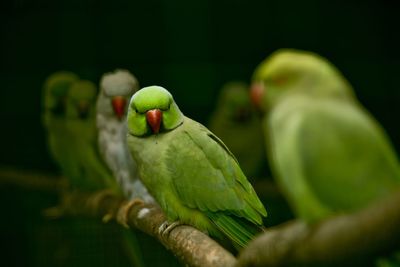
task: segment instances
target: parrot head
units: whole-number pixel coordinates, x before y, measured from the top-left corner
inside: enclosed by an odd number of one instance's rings
[[[136,79],[130,72],[126,70],[118,69],[111,73],[107,73],[103,75],[100,84],[100,92],[97,107],[99,113],[104,113],[102,114],[115,117],[121,121],[125,116],[127,111],[127,104],[133,93],[138,90],[138,83]]]
[[[129,133],[135,136],[148,136],[146,135],[156,134],[172,130],[179,126],[183,123],[183,115],[176,104],[171,94],[167,90],[162,87],[156,86],[149,86],[137,91],[132,97],[129,105],[128,116],[127,118]]]
[[[50,112],[56,116],[61,116],[65,115],[66,103],[67,94],[69,89],[73,83],[79,79],[78,76],[71,72],[64,71],[60,71],[53,74],[46,79],[43,90],[44,90],[43,94],[44,100],[44,109]]]
[[[279,101],[283,95],[294,92],[306,94],[318,97],[342,97],[346,98],[353,96],[352,88],[343,76],[329,61],[315,53],[291,49],[282,49],[275,52],[261,63],[256,69],[253,75],[250,93],[251,100],[257,107],[263,111],[267,111]]]
[[[72,84],[71,88],[69,90],[67,95],[66,116],[71,119],[78,119],[83,120],[93,118],[95,110],[95,104],[97,93],[95,84],[89,81],[85,80],[81,80]]]
[[[244,82],[227,82],[222,88],[218,100],[218,108],[224,113],[224,117],[234,122],[239,123],[244,123],[250,120],[252,115],[252,107],[250,99],[248,92],[248,87]]]

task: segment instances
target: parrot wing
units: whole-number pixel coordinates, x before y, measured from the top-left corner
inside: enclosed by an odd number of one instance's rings
[[[321,218],[332,212],[353,210],[365,205],[370,201],[388,192],[399,184],[399,165],[395,154],[384,132],[379,125],[360,105],[343,101],[327,99],[315,99],[295,96],[289,98],[276,107],[272,113],[269,122],[271,138],[273,164],[277,172],[277,177],[285,190],[288,194],[293,206],[295,206],[300,217],[309,220]]]
[[[112,175],[110,170],[107,167],[105,163],[98,152],[96,148],[92,147],[87,147],[81,151],[81,157],[82,163],[86,171],[86,174],[90,180],[94,183],[98,183],[99,187],[104,187],[116,189],[118,188],[115,180]]]
[[[247,224],[262,225],[262,217],[267,215],[265,209],[248,181],[241,170],[236,160],[225,145],[214,135],[202,125],[185,117],[185,122],[182,126],[181,135],[170,146],[168,153],[168,160],[167,165],[173,179],[175,188],[182,202],[189,207],[198,209],[204,212],[213,222],[218,228],[233,240],[243,246],[255,233],[251,231],[242,223],[247,221]],[[235,219],[230,215],[234,215],[239,218]]]
[[[77,182],[77,187],[81,186],[90,190],[97,190],[106,188],[110,188],[119,193],[119,190],[115,181],[110,171],[100,155],[98,144],[97,128],[96,127],[95,120],[91,119],[86,121],[72,120],[68,122],[67,128],[71,136],[71,149],[75,156],[74,160],[79,165],[81,174],[80,176],[82,181]]]

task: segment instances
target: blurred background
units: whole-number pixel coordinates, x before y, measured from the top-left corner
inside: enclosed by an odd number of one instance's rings
[[[44,132],[41,123],[41,91],[44,80],[50,74],[59,70],[68,70],[77,73],[80,77],[97,83],[103,73],[119,68],[127,68],[137,77],[141,86],[160,85],[170,90],[182,111],[188,116],[205,123],[212,111],[220,88],[225,82],[232,80],[243,80],[248,82],[256,65],[278,48],[297,48],[316,52],[327,58],[340,69],[352,84],[361,103],[373,114],[386,130],[397,150],[400,150],[400,106],[399,73],[400,69],[399,6],[392,1],[367,0],[363,1],[263,1],[259,0],[201,1],[175,1],[159,0],[139,1],[61,0],[57,1],[43,0],[7,0],[0,3],[1,50],[0,88],[0,118],[2,125],[0,132],[1,147],[0,165],[30,170],[56,171],[47,151]],[[9,262],[6,266],[51,266],[51,262],[46,263],[43,248],[53,246],[48,242],[38,241],[31,235],[40,235],[40,231],[49,232],[40,220],[40,210],[55,201],[55,196],[45,196],[3,185],[0,192],[2,217],[0,221],[2,243],[7,247],[5,260]],[[68,236],[60,225],[53,233],[59,231]],[[40,245],[42,252],[34,252]],[[65,266],[77,266],[71,262]]]

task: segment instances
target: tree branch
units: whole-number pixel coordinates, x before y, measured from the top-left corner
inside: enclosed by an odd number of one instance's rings
[[[375,203],[356,213],[339,215],[314,225],[309,225],[300,221],[291,221],[269,229],[250,243],[239,255],[238,261],[228,252],[206,235],[192,227],[184,225],[178,226],[172,230],[168,236],[163,237],[159,232],[159,228],[166,219],[165,215],[158,206],[140,203],[135,204],[127,210],[126,200],[112,195],[105,195],[99,199],[99,193],[90,194],[66,192],[62,195],[61,214],[59,209],[55,214],[53,209],[50,215],[95,216],[102,217],[108,220],[117,218],[119,214],[126,212],[128,226],[136,228],[156,238],[183,262],[190,266],[245,266],[321,266],[330,263],[334,266],[355,265],[360,262],[370,260],[383,253],[400,247],[400,191],[385,199]],[[31,189],[64,192],[67,187],[64,179],[56,179],[51,175],[0,168],[0,184],[12,184]],[[266,184],[268,191],[273,188]]]
[[[10,184],[27,188],[61,192],[61,202],[60,206],[46,210],[45,213],[48,217],[73,216],[93,216],[102,218],[107,221],[114,219],[121,224],[125,224],[117,219],[121,214],[125,214],[127,219],[126,223],[130,227],[138,229],[156,238],[179,259],[186,265],[196,267],[208,267],[233,266],[236,262],[235,257],[207,235],[192,227],[187,225],[180,225],[173,228],[169,234],[164,236],[159,233],[160,226],[166,221],[166,217],[162,210],[156,205],[139,202],[131,206],[127,205],[127,201],[120,197],[109,194],[105,192],[90,193],[74,192],[65,192],[67,185],[64,179],[49,175],[2,168],[0,170],[0,184]]]
[[[294,221],[269,229],[263,234],[251,242],[248,247],[240,253],[237,266],[318,266],[329,263],[335,266],[352,265],[367,260],[371,261],[375,257],[383,252],[393,250],[400,247],[400,191],[379,201],[356,213],[336,216],[314,225],[309,225],[300,221]]]
[[[86,216],[90,215],[100,217],[108,221],[114,219],[121,224],[125,223],[117,219],[121,214],[125,214],[127,219],[126,223],[130,227],[138,229],[156,238],[179,259],[188,266],[201,267],[206,267],[233,266],[236,262],[235,257],[207,235],[192,227],[187,225],[180,225],[173,228],[169,234],[165,236],[159,233],[159,229],[166,220],[166,216],[160,208],[153,204],[146,204],[140,201],[136,201],[134,205],[130,205],[124,199],[109,194],[100,196],[101,192],[96,194],[70,193],[64,195],[61,208],[61,215],[71,215],[75,216],[80,215]]]
[[[29,189],[39,189],[43,191],[52,192],[56,193],[67,189],[68,185],[68,181],[64,178],[60,176],[55,176],[54,174],[50,174],[37,172],[17,170],[13,168],[1,166],[0,169],[0,185],[13,185]]]

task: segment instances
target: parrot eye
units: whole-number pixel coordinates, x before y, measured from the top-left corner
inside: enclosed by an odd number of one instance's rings
[[[132,104],[132,107],[136,113],[140,113],[134,104],[133,106]]]
[[[163,109],[160,110],[164,111],[168,111],[170,109],[171,105],[172,102],[170,102],[167,108]]]

